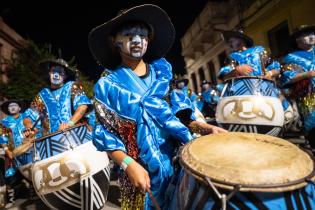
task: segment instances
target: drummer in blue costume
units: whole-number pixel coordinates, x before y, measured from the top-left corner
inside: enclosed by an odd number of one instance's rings
[[[95,147],[102,151],[107,151],[110,157],[124,170],[119,177],[119,181],[121,189],[121,209],[154,209],[156,200],[161,209],[168,209],[169,201],[167,195],[172,196],[171,181],[174,171],[172,164],[172,158],[175,154],[176,145],[186,143],[192,139],[190,131],[183,123],[189,127],[204,133],[216,133],[226,131],[217,127],[194,121],[193,111],[190,105],[190,100],[178,91],[168,95],[170,82],[172,78],[172,67],[163,57],[171,46],[175,37],[174,28],[167,14],[160,8],[154,5],[147,4],[134,7],[123,11],[116,17],[92,30],[89,35],[90,50],[99,63],[111,70],[97,82],[94,89],[95,95],[95,109],[100,125],[96,125],[93,134]],[[177,116],[182,118],[182,124]],[[152,192],[153,196],[148,196]]]
[[[189,81],[188,79],[179,79],[175,81],[176,85],[176,88],[172,90],[175,91],[181,91],[189,98],[192,103],[193,108],[197,107],[199,109],[197,102],[198,102],[198,96],[190,89],[188,85]]]
[[[92,110],[92,104],[90,100],[86,95],[81,84],[73,81],[75,77],[75,70],[68,65],[67,62],[62,59],[49,59],[41,62],[40,65],[44,73],[48,74],[50,81],[50,88],[46,88],[42,89],[32,102],[29,110],[28,108],[28,118],[24,122],[28,127],[32,127],[32,125],[40,116],[41,130],[42,136],[54,132],[66,129],[80,122],[87,121],[84,116]]]
[[[314,93],[315,85],[315,26],[301,26],[294,31],[291,36],[291,52],[285,56],[284,61],[286,65],[283,72],[282,70],[281,81],[282,85],[291,89],[291,97],[297,101],[299,112],[303,116],[304,120],[304,129],[307,134],[307,138],[314,149],[315,147],[315,91]]]
[[[20,176],[16,170],[19,167],[32,162],[33,160],[33,152],[29,150],[23,154],[14,158],[13,155],[12,150],[22,144],[25,137],[24,132],[27,128],[26,129],[22,121],[26,118],[26,113],[24,113],[25,109],[25,103],[19,100],[9,100],[4,102],[1,106],[1,110],[7,115],[1,122],[5,128],[2,129],[3,131],[1,138],[1,143],[6,153],[6,157],[10,159],[13,163],[11,167],[10,167],[5,171],[5,175],[7,182],[9,201],[6,207],[13,205],[14,201],[14,188],[9,186],[14,184],[16,180]]]
[[[219,97],[217,92],[212,86],[211,88],[211,83],[205,80],[203,80],[201,85],[202,87],[202,95],[203,105],[202,112],[205,116],[206,117],[214,118],[215,116],[215,111],[216,107]]]
[[[280,73],[280,63],[272,60],[268,57],[264,47],[260,46],[254,46],[253,40],[249,36],[245,35],[242,31],[223,31],[224,40],[228,43],[231,48],[233,52],[228,56],[232,64],[221,68],[218,76],[220,80],[221,79],[225,80],[229,78],[243,76],[263,76],[268,79],[270,79],[278,77]],[[266,58],[264,62],[261,61],[262,56]],[[262,67],[262,62],[264,65]]]

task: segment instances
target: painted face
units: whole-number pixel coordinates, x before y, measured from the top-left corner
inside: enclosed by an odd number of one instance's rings
[[[204,90],[208,90],[209,86],[210,87],[208,83],[206,83],[202,85],[202,87]]]
[[[235,37],[231,37],[228,41],[228,43],[230,47],[233,51],[237,51],[240,50],[244,43],[242,39],[240,38]]]
[[[115,37],[114,41],[116,46],[119,48],[120,52],[133,58],[137,59],[141,59],[144,55],[147,49],[148,43],[148,39],[149,31],[146,27],[138,25],[133,25],[135,26],[128,26],[124,27],[119,31]]]
[[[62,85],[64,82],[66,76],[65,75],[65,71],[63,67],[59,66],[55,66],[51,68],[49,73],[50,79],[51,84],[56,85]]]
[[[179,89],[181,89],[185,87],[185,83],[183,82],[179,82],[177,85]]]
[[[10,103],[8,106],[8,112],[12,115],[19,113],[21,111],[21,107],[18,105],[20,104],[18,104],[14,102],[15,103]]]
[[[300,36],[296,39],[298,44],[311,45],[315,45],[315,33],[311,33],[307,34],[304,34]]]

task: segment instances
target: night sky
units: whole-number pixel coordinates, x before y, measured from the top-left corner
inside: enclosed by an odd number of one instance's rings
[[[96,63],[89,50],[87,40],[88,34],[91,29],[107,21],[115,16],[119,10],[146,3],[150,3],[158,5],[168,13],[176,29],[176,39],[172,48],[169,52],[166,57],[172,64],[175,73],[180,74],[185,73],[184,66],[184,61],[181,55],[181,48],[180,39],[206,4],[207,0],[186,0],[182,1],[162,0],[141,1],[139,0],[108,0],[101,3],[92,3],[92,1],[85,1],[91,4],[74,3],[65,6],[64,3],[52,1],[41,1],[41,3],[33,4],[27,1],[27,4],[16,1],[16,5],[12,4],[15,2],[10,1],[10,5],[1,5],[0,15],[8,25],[25,38],[29,38],[39,44],[48,43],[52,44],[53,53],[56,55],[59,47],[62,51],[62,55],[65,60],[69,60],[74,56],[79,69],[95,81],[99,76],[102,70]],[[177,2],[177,6],[168,4],[173,3]]]

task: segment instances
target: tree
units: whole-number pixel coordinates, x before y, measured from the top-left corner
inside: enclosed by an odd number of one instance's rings
[[[47,76],[40,71],[38,64],[40,60],[54,57],[50,52],[49,45],[45,45],[41,47],[37,45],[31,40],[27,40],[25,46],[19,49],[15,50],[13,58],[11,60],[5,61],[8,64],[6,72],[5,72],[8,78],[8,82],[6,83],[0,81],[0,94],[5,97],[11,99],[23,99],[28,101],[32,100],[42,87],[48,85]]]
[[[43,87],[49,87],[49,79],[47,74],[42,72],[39,67],[39,61],[50,58],[57,58],[51,52],[51,45],[47,44],[40,46],[31,40],[27,40],[25,47],[16,50],[12,59],[5,62],[9,64],[8,65],[6,73],[8,80],[7,84],[0,80],[0,96],[10,99],[19,99],[28,101],[32,101],[33,99]],[[93,96],[93,82],[88,80],[87,76],[80,74],[79,78],[88,96],[91,97]],[[67,63],[75,68],[74,57]],[[62,57],[60,48],[58,51],[59,57]]]

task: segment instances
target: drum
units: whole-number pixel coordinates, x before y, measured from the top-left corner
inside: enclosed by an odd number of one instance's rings
[[[205,136],[199,138],[185,145],[179,152],[179,161],[184,170],[179,181],[173,201],[173,208],[178,209],[211,209],[216,205],[217,210],[220,206],[224,209],[228,205],[253,205],[260,204],[260,210],[265,205],[270,209],[281,209],[281,205],[286,205],[286,199],[280,199],[284,196],[290,196],[292,191],[298,195],[296,191],[298,189],[304,188],[310,181],[314,181],[314,163],[312,157],[307,153],[301,150],[293,144],[277,137],[266,135],[250,133],[231,132],[222,134]],[[314,194],[315,190],[314,185],[312,188],[310,201],[315,208]],[[264,205],[264,201],[270,202]],[[244,206],[240,209],[247,209]],[[238,202],[238,198],[243,202]]]
[[[216,118],[219,125],[230,131],[234,131],[266,134],[276,136],[280,133],[284,123],[284,112],[279,96],[279,91],[272,80],[264,79],[259,77],[248,76],[242,77],[226,80],[226,85],[222,93],[221,98],[218,103],[216,111]]]
[[[91,140],[91,135],[88,131],[86,125],[78,125],[64,131],[54,133],[36,140],[36,147],[39,160],[33,164],[32,171],[32,178],[35,191],[47,206],[52,209],[102,209],[106,203],[110,180],[109,161],[107,154],[108,153],[97,151]]]

